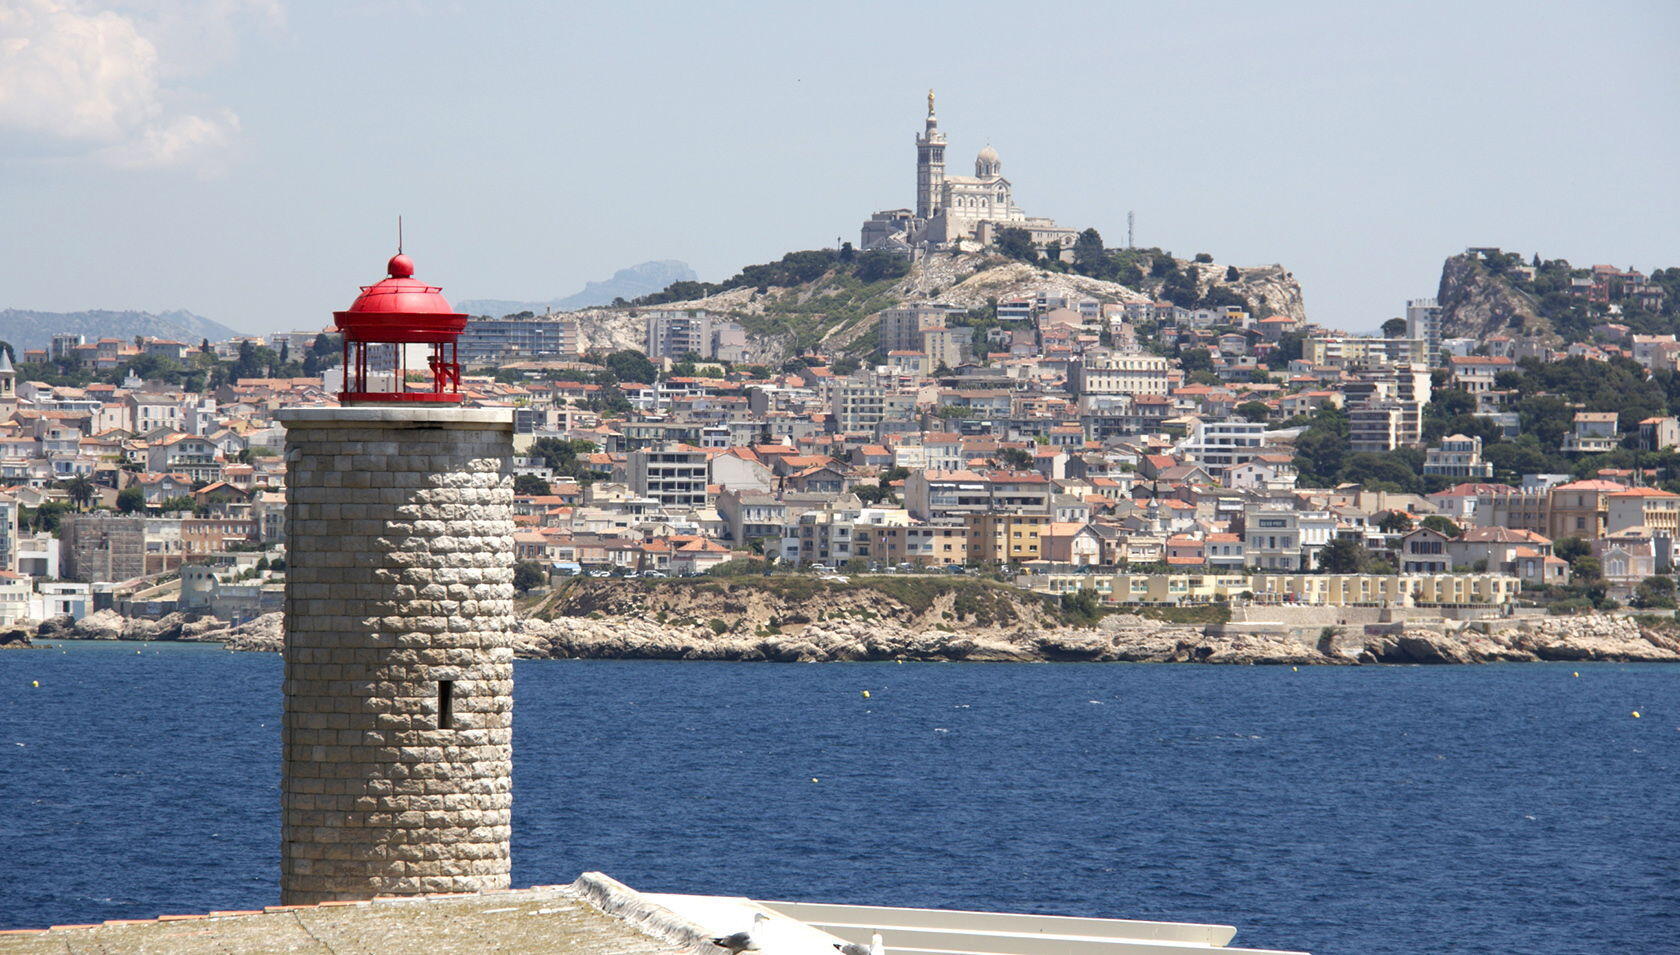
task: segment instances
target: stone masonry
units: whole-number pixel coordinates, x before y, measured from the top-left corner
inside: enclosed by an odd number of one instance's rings
[[[511,412],[503,409],[364,406],[286,410],[278,416],[287,429],[288,551],[284,661],[281,903],[285,904],[509,887],[510,869],[513,590]]]

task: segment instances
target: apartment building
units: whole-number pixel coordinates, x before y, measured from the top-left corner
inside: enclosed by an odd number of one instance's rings
[[[908,564],[927,566],[961,565],[968,561],[967,543],[969,534],[966,523],[913,523],[884,525],[861,525],[854,529],[854,551],[857,558],[889,566]]]
[[[650,358],[680,360],[691,354],[705,360],[744,361],[748,356],[748,339],[745,329],[737,323],[723,319],[703,309],[659,309],[648,312],[644,320],[644,350]]]
[[[1266,423],[1241,420],[1207,421],[1199,419],[1192,427],[1191,433],[1177,446],[1186,462],[1201,466],[1216,478],[1231,469],[1250,462],[1263,452]]]
[[[458,361],[469,367],[494,365],[516,361],[552,361],[573,359],[579,354],[579,332],[576,320],[552,315],[495,318],[475,317],[469,322],[458,340]]]
[[[1566,453],[1595,454],[1606,453],[1615,449],[1620,442],[1617,412],[1592,412],[1582,411],[1575,414],[1573,420],[1573,430],[1564,437],[1560,450]]]
[[[1015,564],[1042,559],[1044,547],[1042,538],[1053,522],[1052,514],[981,513],[966,515],[967,545],[968,560],[974,563]]]
[[[630,452],[625,463],[630,487],[635,494],[652,499],[662,507],[680,509],[691,509],[705,506],[708,468],[707,454],[701,449],[672,442]]]
[[[1376,401],[1349,408],[1347,414],[1349,425],[1349,449],[1353,452],[1381,453],[1393,450],[1401,445],[1404,428],[1404,415],[1399,403],[1391,401]]]
[[[1632,487],[1605,495],[1606,534],[1611,534],[1630,527],[1646,527],[1655,536],[1673,539],[1680,538],[1680,495],[1650,487]]]
[[[1069,390],[1077,396],[1148,395],[1168,395],[1171,365],[1168,359],[1158,355],[1094,350],[1086,353],[1081,361],[1073,366]]]
[[[916,395],[901,392],[867,380],[848,377],[827,380],[826,386],[831,425],[838,434],[869,433],[882,421],[908,418],[915,413]]]
[[[1459,479],[1484,480],[1492,476],[1493,464],[1482,460],[1482,439],[1478,437],[1455,434],[1441,439],[1439,446],[1427,450],[1423,471],[1424,475]]]

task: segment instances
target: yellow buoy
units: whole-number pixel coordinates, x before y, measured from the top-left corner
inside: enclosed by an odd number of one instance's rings
[[[1634,710],[1631,714],[1633,718],[1640,718],[1640,714],[1638,710]]]
[[[32,687],[38,688],[40,684],[39,683],[38,681],[32,681]]]
[[[1292,672],[1298,672],[1298,667],[1294,666],[1292,666]]]
[[[863,698],[870,698],[871,695],[869,690],[863,690],[861,694]]]
[[[1578,678],[1580,676],[1579,675],[1578,671],[1572,673],[1572,677]]]
[[[810,781],[813,783],[818,783],[819,779],[816,777],[812,777]]]

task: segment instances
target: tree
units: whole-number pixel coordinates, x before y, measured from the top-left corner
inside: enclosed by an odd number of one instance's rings
[[[566,440],[551,438],[538,438],[527,453],[538,459],[553,473],[574,478],[581,483],[590,483],[595,475],[587,464],[579,460],[580,456],[594,452],[597,447],[592,443],[582,439]]]
[[[1211,354],[1207,348],[1188,348],[1181,351],[1178,357],[1180,366],[1187,374],[1196,371],[1212,371],[1212,363]]]
[[[1098,271],[1108,271],[1112,264],[1105,249],[1099,232],[1094,228],[1088,228],[1079,234],[1073,247],[1075,265],[1088,274]]]
[[[910,265],[908,257],[885,250],[870,250],[857,257],[853,273],[863,283],[872,283],[901,278],[908,273]]]
[[[1017,470],[1027,470],[1033,467],[1033,456],[1029,451],[1019,448],[1002,448],[998,455],[999,462],[1006,467]]]
[[[79,509],[85,509],[95,500],[97,492],[91,481],[85,476],[78,476],[66,482],[63,486],[71,502]]]
[[[1431,515],[1422,519],[1419,526],[1433,530],[1449,538],[1458,538],[1462,532],[1459,526],[1449,519],[1440,515]]]
[[[1242,403],[1235,408],[1236,413],[1248,421],[1254,423],[1264,422],[1270,417],[1271,409],[1262,401],[1255,400]]]
[[[1676,585],[1674,579],[1667,577],[1654,576],[1647,578],[1638,585],[1631,603],[1634,607],[1645,608],[1660,608],[1671,609],[1676,606]]]
[[[1394,317],[1382,323],[1381,327],[1382,335],[1386,338],[1399,338],[1405,335],[1407,328],[1407,323],[1404,318]]]
[[[1375,555],[1357,541],[1339,537],[1332,540],[1319,554],[1319,569],[1327,573],[1343,574],[1392,572],[1392,568],[1377,559]]]
[[[629,382],[651,384],[656,380],[658,373],[652,361],[641,351],[625,349],[608,354],[604,359],[605,369],[613,375],[614,382]]]
[[[24,523],[33,532],[46,532],[56,534],[63,515],[72,509],[66,503],[54,501],[46,501],[36,508],[20,513],[20,522]]]
[[[1233,265],[1227,267],[1224,278],[1225,282],[1232,283],[1239,281],[1241,277],[1239,270]]]
[[[861,503],[867,506],[876,504],[891,497],[891,490],[878,484],[860,484],[851,487],[851,493],[859,499]]]
[[[1304,486],[1329,486],[1335,483],[1348,449],[1348,419],[1341,409],[1328,405],[1317,410],[1306,422],[1305,430],[1297,437],[1294,463]],[[1297,425],[1302,419],[1294,419]]]
[[[529,474],[515,475],[514,486],[515,495],[530,496],[546,496],[553,492],[548,482],[535,475]]]
[[[538,563],[531,561],[520,561],[515,567],[513,583],[516,589],[522,593],[527,592],[543,585],[546,581],[546,576]]]
[[[1406,513],[1399,511],[1387,511],[1378,519],[1378,529],[1384,533],[1405,533],[1413,530],[1413,523],[1411,519]]]
[[[1038,258],[1037,250],[1032,241],[1030,231],[1017,227],[1006,227],[998,230],[995,241],[995,245],[999,253],[1008,257],[1034,263]]]
[[[1555,556],[1563,560],[1571,562],[1590,553],[1590,547],[1584,539],[1577,537],[1568,536],[1558,538],[1554,543],[1553,551]]]
[[[1065,620],[1077,624],[1094,624],[1104,615],[1100,598],[1094,590],[1082,588],[1071,593],[1063,593],[1060,598],[1060,609]]]
[[[843,262],[851,262],[855,256],[854,248],[850,242],[846,241],[841,244],[839,252],[839,259]]]
[[[1210,253],[1200,252],[1195,254],[1193,261],[1197,263],[1209,264],[1214,261]]]
[[[1598,558],[1590,555],[1585,555],[1575,558],[1571,563],[1572,571],[1577,581],[1583,583],[1596,582],[1602,580],[1602,564]]]
[[[144,490],[136,484],[132,484],[117,494],[116,503],[117,510],[121,513],[130,514],[142,510],[146,503]]]

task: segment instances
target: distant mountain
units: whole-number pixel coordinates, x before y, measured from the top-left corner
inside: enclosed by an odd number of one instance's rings
[[[646,262],[617,271],[609,280],[587,282],[583,290],[569,296],[548,301],[528,302],[486,299],[460,301],[456,306],[469,314],[500,316],[524,311],[541,312],[546,310],[563,311],[609,305],[617,298],[628,300],[663,290],[675,282],[696,280],[697,274],[684,262],[673,259]]]
[[[0,310],[0,340],[9,343],[18,351],[47,348],[53,335],[59,333],[79,333],[91,342],[103,338],[132,339],[137,336],[172,339],[195,345],[205,338],[215,341],[235,337],[238,333],[229,327],[190,312],[179,310],[159,313],[95,310],[65,313],[12,309]]]

